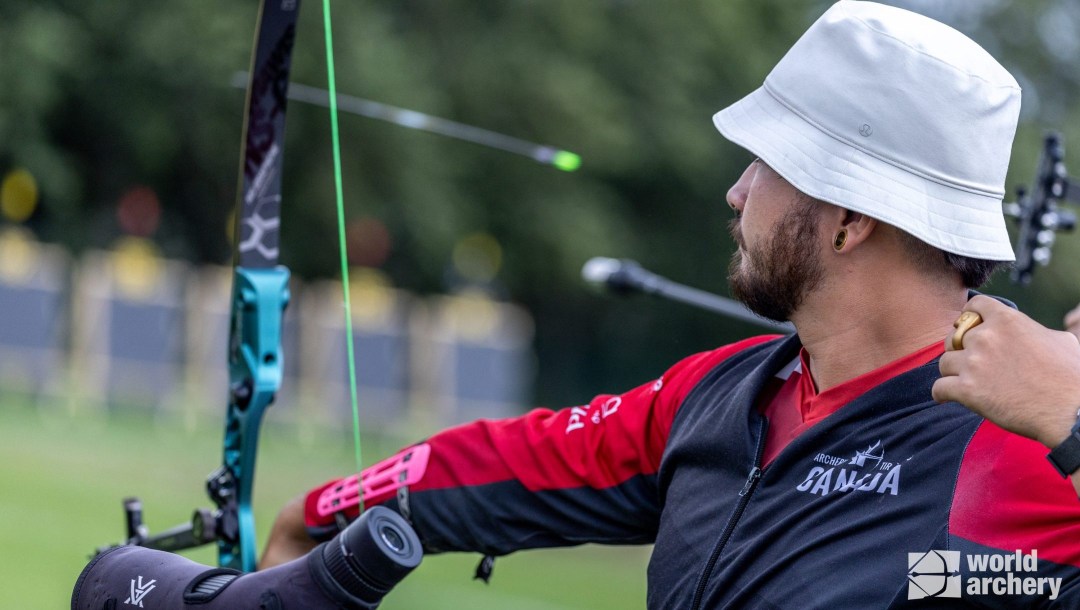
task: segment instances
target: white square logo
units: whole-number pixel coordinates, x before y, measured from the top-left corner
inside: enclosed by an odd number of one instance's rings
[[[961,581],[959,569],[961,553],[957,551],[931,550],[926,552],[908,554],[909,572],[908,599],[939,598],[961,598]]]

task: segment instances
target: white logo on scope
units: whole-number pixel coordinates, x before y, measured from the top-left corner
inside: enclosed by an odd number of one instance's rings
[[[130,585],[130,594],[124,603],[130,605],[137,606],[141,608],[144,607],[142,602],[149,592],[155,588],[156,579],[152,579],[144,584],[142,575],[139,575],[137,583],[135,578],[132,579]]]

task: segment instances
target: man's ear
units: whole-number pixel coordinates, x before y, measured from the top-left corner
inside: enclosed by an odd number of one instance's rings
[[[877,220],[862,213],[837,207],[832,215],[836,219],[829,224],[833,227],[830,237],[834,251],[839,254],[844,254],[867,240],[872,235],[878,224]]]

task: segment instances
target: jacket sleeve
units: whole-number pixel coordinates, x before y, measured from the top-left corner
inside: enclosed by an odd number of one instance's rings
[[[622,394],[601,394],[587,403],[562,410],[536,409],[519,417],[501,420],[481,420],[445,430],[425,441],[430,447],[429,463],[422,479],[409,486],[407,494],[373,499],[407,514],[428,552],[475,551],[497,556],[522,549],[587,543],[633,544],[653,542],[662,504],[655,482],[675,412],[691,389],[713,366],[736,352],[771,338],[765,335],[686,358],[658,378]],[[333,521],[314,512],[314,500],[333,480],[308,493],[306,521],[312,535],[326,535]]]
[[[983,422],[969,443],[958,476],[949,525],[951,549],[961,551],[960,575],[965,600],[981,608],[1080,608],[1080,502],[1070,481],[1061,477],[1046,459],[1047,449],[1038,442],[1010,433],[989,422]]]

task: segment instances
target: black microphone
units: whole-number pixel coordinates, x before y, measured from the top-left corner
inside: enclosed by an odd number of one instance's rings
[[[677,283],[645,269],[636,260],[595,257],[586,262],[582,269],[582,278],[592,284],[601,285],[611,291],[623,295],[638,292],[659,296],[764,327],[787,334],[794,333],[794,327],[789,323],[781,323],[766,319],[756,315],[740,303],[728,298]]]

